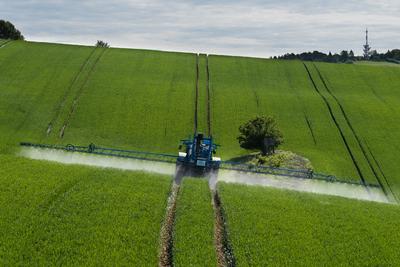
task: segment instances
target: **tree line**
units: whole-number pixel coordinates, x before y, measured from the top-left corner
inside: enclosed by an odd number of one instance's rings
[[[24,37],[19,30],[17,30],[13,24],[11,22],[3,20],[0,20],[0,39],[5,39],[20,40],[24,40]]]
[[[355,61],[365,60],[376,61],[387,61],[395,63],[400,64],[400,49],[396,49],[392,50],[388,50],[386,53],[379,53],[375,50],[371,51],[368,59],[363,56],[355,56],[354,52],[351,49],[350,51],[344,50],[342,52],[333,54],[330,52],[327,54],[317,51],[309,52],[305,52],[300,54],[288,53],[284,55],[280,56],[275,56],[274,59],[292,60],[315,61],[334,63],[351,63]]]

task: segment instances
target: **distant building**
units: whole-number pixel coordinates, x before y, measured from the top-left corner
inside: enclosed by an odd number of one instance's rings
[[[366,29],[366,43],[363,47],[364,54],[364,58],[367,60],[369,60],[371,52],[371,48],[369,44],[368,37],[368,29]]]

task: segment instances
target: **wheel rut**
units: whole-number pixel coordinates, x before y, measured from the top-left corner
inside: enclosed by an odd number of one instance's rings
[[[313,65],[328,94],[333,98],[339,107],[341,113],[353,135],[362,154],[367,163],[375,178],[382,188],[382,189],[386,195],[388,193],[387,192],[379,176],[370,159],[367,154],[366,150],[362,144],[361,140],[354,128],[348,116],[343,107],[343,106],[339,100],[333,92],[331,91],[326,82],[317,66],[313,63]]]
[[[66,102],[69,94],[70,94],[74,86],[77,82],[79,78],[82,74],[90,59],[91,59],[97,48],[98,47],[95,47],[84,61],[80,67],[78,71],[72,79],[58,104],[55,109],[54,114],[54,115],[48,124],[47,130],[46,131],[46,135],[49,136],[52,131],[53,127],[53,126],[58,119],[61,113],[62,109]]]
[[[180,189],[180,185],[179,185],[174,182],[171,189],[170,195],[168,199],[166,213],[165,218],[163,224],[161,228],[160,239],[159,267],[173,266],[173,243],[174,227],[176,215],[177,197]]]
[[[6,41],[0,44],[0,48],[2,48],[6,46],[12,42],[12,40],[6,40]]]
[[[196,77],[195,94],[195,102],[194,119],[194,133],[197,133],[198,127],[198,108],[199,90],[199,54],[196,54]]]
[[[316,139],[314,132],[312,128],[312,124],[308,117],[305,115],[306,124],[307,124],[309,130],[313,140],[315,146],[317,144]]]
[[[236,266],[235,258],[233,252],[232,246],[231,246],[228,234],[225,216],[221,201],[217,191],[212,190],[212,201],[214,209],[215,217],[214,232],[214,236],[217,258],[217,265],[220,267],[224,267],[228,266],[231,267]]]
[[[103,49],[99,55],[95,60],[88,72],[88,73],[84,80],[82,84],[79,88],[74,98],[68,114],[60,130],[59,134],[59,138],[63,139],[65,132],[66,128],[68,127],[71,120],[75,112],[79,102],[79,100],[95,68],[107,49]]]
[[[366,185],[366,180],[356,159],[345,136],[344,132],[338,122],[335,116],[331,106],[326,98],[318,88],[312,76],[310,71],[305,63],[303,61],[303,64],[314,89],[318,94],[321,98],[325,104],[332,120],[339,133],[349,155],[363,184]]]
[[[212,136],[211,125],[211,101],[210,82],[210,74],[209,59],[209,55],[206,55],[206,80],[207,98],[207,126],[208,136]]]
[[[393,191],[387,178],[380,163],[372,152],[372,151],[367,142],[366,145],[368,151],[379,170],[385,181],[386,185],[390,192],[394,200],[398,203],[400,203],[400,201],[398,197]],[[385,194],[388,195],[388,193],[383,185],[381,185],[382,188]]]

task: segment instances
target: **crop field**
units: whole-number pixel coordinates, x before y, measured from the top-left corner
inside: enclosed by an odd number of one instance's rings
[[[173,259],[175,266],[215,266],[217,262],[214,241],[214,213],[211,201],[211,193],[208,186],[208,182],[204,180],[185,178],[181,187],[181,191],[178,197],[174,236],[174,242]]]
[[[0,39],[0,47],[1,47],[5,45],[10,42],[12,41],[10,40],[4,39]]]
[[[65,130],[63,143],[93,143],[115,147],[125,147],[142,150],[176,153],[179,140],[192,134],[194,122],[194,111],[196,76],[196,59],[194,55],[186,54],[120,49],[110,49],[104,53],[89,78],[79,100],[75,113],[71,118],[69,124]]]
[[[322,77],[331,93],[347,115],[350,123],[359,139],[360,146],[365,152],[367,158],[366,162],[370,164],[375,176],[383,183],[385,187],[392,191],[399,197],[400,192],[400,168],[398,164],[398,154],[400,151],[400,111],[398,107],[400,106],[400,91],[396,89],[400,87],[399,69],[391,67],[382,67],[378,68],[370,66],[338,66],[327,64],[316,64],[316,68],[320,71]]]
[[[138,266],[158,265],[159,231],[165,211],[165,206],[171,182],[171,177],[146,174],[89,168],[78,166],[65,166],[4,156],[0,156],[2,167],[0,171],[0,237],[0,264],[5,266],[26,265],[112,265],[117,262],[122,265],[132,264]]]
[[[249,58],[130,49],[123,49],[13,41],[0,48],[0,265],[115,265],[153,266],[159,264],[164,229],[171,229],[172,247],[167,253],[176,266],[212,266],[231,260],[230,247],[237,266],[257,265],[335,265],[397,266],[400,261],[400,210],[398,206],[280,190],[220,183],[214,203],[206,180],[185,178],[180,186],[172,184],[172,177],[146,173],[57,164],[25,159],[19,156],[19,142],[87,145],[91,143],[101,146],[161,153],[177,154],[179,141],[197,131],[212,135],[220,146],[216,154],[226,161],[250,153],[239,147],[237,139],[239,126],[257,115],[271,115],[276,118],[285,140],[282,150],[288,150],[310,159],[315,171],[333,175],[347,180],[380,184],[388,195],[400,200],[400,169],[397,158],[400,153],[400,67],[388,64],[334,64]]]
[[[208,85],[207,62],[208,60],[206,55],[200,54],[198,58],[198,67],[199,71],[198,76],[198,84],[197,89],[198,93],[197,108],[197,128],[198,132],[201,132],[209,136],[208,113],[208,91],[207,93]]]
[[[398,230],[400,226],[400,210],[399,206],[350,200],[334,197],[324,196],[256,187],[226,184],[222,183],[219,188],[229,231],[229,235],[236,261],[237,266],[263,266],[271,264],[277,266],[309,266],[314,265],[345,266],[396,266],[400,261],[400,256],[398,252],[400,248],[400,234]]]
[[[207,133],[211,130],[213,135],[222,146],[219,152],[223,159],[230,159],[247,153],[239,147],[236,139],[239,125],[255,115],[272,115],[276,117],[285,137],[284,148],[310,159],[316,171],[335,175],[342,178],[381,184],[389,191],[398,192],[397,177],[384,178],[384,176],[396,176],[398,172],[393,160],[398,150],[395,140],[386,146],[386,137],[396,140],[398,108],[398,97],[395,88],[400,81],[397,68],[356,65],[313,64],[296,61],[286,61],[188,54],[126,49],[104,49],[89,47],[24,42],[13,42],[0,51],[0,71],[4,74],[0,79],[0,124],[1,150],[10,152],[21,141],[86,145],[93,142],[98,145],[158,152],[176,153],[179,140],[192,134],[196,118],[194,109],[197,105],[197,126],[199,131]],[[376,122],[377,127],[370,127],[370,117]],[[387,147],[395,152],[385,154]],[[362,89],[374,87],[365,93]],[[364,117],[362,127],[359,117]]]
[[[23,42],[13,42],[0,50],[0,151],[9,151],[22,141],[40,141],[46,139],[46,129],[57,107],[70,83],[78,71],[81,65],[90,54],[93,48],[87,47]]]
[[[340,177],[374,183],[383,185],[389,194],[393,191],[398,194],[399,186],[396,182],[399,170],[394,160],[399,151],[397,141],[399,115],[398,102],[400,96],[397,89],[399,82],[400,69],[389,67],[378,67],[357,65],[319,64],[303,63],[299,61],[285,61],[214,56],[210,57],[210,73],[213,135],[222,146],[220,152],[224,158],[232,158],[242,155],[246,152],[238,147],[236,138],[239,125],[253,116],[266,114],[275,116],[283,132],[285,143],[283,148],[309,158],[317,171],[334,174]],[[392,179],[384,178],[390,174]],[[383,151],[393,151],[388,153]]]
[[[375,66],[379,67],[381,66],[394,67],[400,67],[400,64],[393,63],[389,62],[380,62],[364,61],[358,61],[360,62],[356,62],[355,64],[360,65]]]
[[[257,115],[272,115],[276,117],[285,139],[284,148],[309,158],[317,170],[328,173],[333,173],[341,177],[359,179],[355,168],[351,161],[340,135],[334,124],[330,119],[328,110],[313,88],[302,63],[298,61],[274,61],[270,60],[211,56],[210,61],[213,133],[218,142],[222,144],[220,152],[224,158],[231,158],[247,153],[239,148],[236,138],[238,134],[238,128],[244,122]]]
[[[3,74],[0,79],[0,126],[2,140],[8,140],[2,144],[15,145],[22,140],[35,142],[70,143],[86,145],[92,142],[105,146],[124,147],[162,152],[175,152],[180,139],[192,134],[194,122],[194,112],[196,73],[196,56],[188,54],[119,49],[96,49],[88,47],[19,42],[14,42],[0,51],[0,72]]]

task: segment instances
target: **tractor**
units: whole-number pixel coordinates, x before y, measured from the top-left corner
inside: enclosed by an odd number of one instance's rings
[[[212,137],[206,137],[201,133],[199,133],[194,135],[193,139],[181,140],[181,144],[178,149],[182,151],[182,147],[185,146],[185,152],[179,152],[177,160],[177,168],[183,168],[185,172],[190,171],[190,174],[197,174],[201,175],[211,171],[217,170],[220,166],[221,160],[219,157],[215,157],[212,155],[216,153],[216,150],[219,145],[213,143]]]

